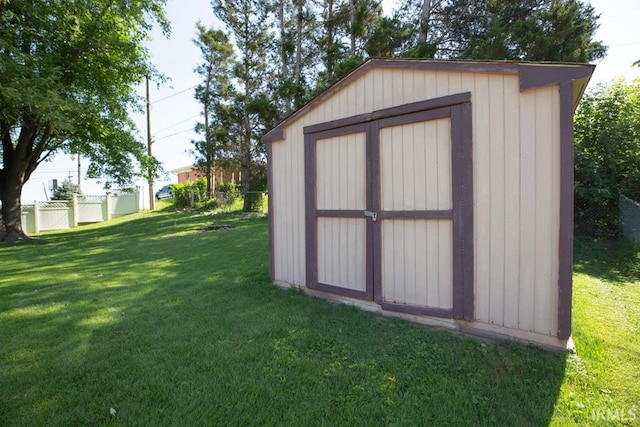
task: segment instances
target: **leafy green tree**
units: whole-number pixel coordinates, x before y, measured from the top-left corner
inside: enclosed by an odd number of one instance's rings
[[[297,15],[293,2],[290,0],[276,0],[273,6],[276,14],[277,35],[278,39],[275,43],[277,51],[274,56],[279,65],[278,76],[278,83],[276,90],[283,105],[283,114],[287,115],[291,113],[293,106],[293,102],[295,87],[295,80],[292,71],[293,56],[297,56],[296,48],[297,44],[296,36],[293,30],[295,15]],[[299,8],[301,4],[296,5]]]
[[[597,22],[598,17],[592,6],[579,0],[524,0],[516,2],[507,0],[492,0],[484,2],[468,2],[459,0],[451,3],[443,9],[446,17],[446,25],[449,29],[450,41],[443,43],[440,47],[446,49],[454,57],[482,59],[501,59],[539,61],[587,62],[605,57],[606,47],[600,42],[592,40],[598,27]]]
[[[315,33],[317,22],[317,14],[313,7],[313,2],[305,0],[274,0],[271,11],[274,16],[272,21],[277,29],[275,33],[276,39],[271,46],[273,51],[270,55],[271,60],[274,64],[274,74],[276,78],[269,86],[274,102],[276,103],[282,117],[289,115],[292,111],[304,105],[310,98],[311,87],[310,83],[315,82],[318,74],[318,67],[320,55],[320,48],[315,42]]]
[[[37,167],[58,151],[78,153],[91,160],[88,175],[109,177],[119,184],[129,181],[134,171],[133,158],[139,159],[148,168],[154,163],[145,156],[144,145],[133,136],[134,126],[128,115],[128,110],[138,102],[133,87],[153,71],[148,61],[148,53],[143,44],[154,22],[158,22],[166,33],[169,29],[162,9],[167,0],[59,0],[54,2],[45,0],[15,1],[0,0],[0,135],[2,142],[0,173],[0,194],[3,224],[0,230],[0,240],[26,239],[21,225],[20,200],[23,186]]]
[[[79,195],[77,196],[82,196],[82,192],[80,186],[68,180],[64,180],[61,186],[55,189],[53,194],[51,198],[53,200],[72,200],[74,194]]]
[[[343,40],[349,40],[349,45],[341,54],[337,59],[334,75],[334,81],[341,79],[349,73],[369,57],[367,47],[370,47],[368,40],[376,33],[382,22],[382,9],[379,1],[375,0],[350,0],[342,4],[339,12],[337,22],[342,25],[338,29],[338,37]]]
[[[597,225],[616,232],[618,220],[618,197],[620,193],[636,200],[640,200],[640,78],[628,84],[620,78],[608,85],[599,85],[593,92],[585,94],[575,115],[575,203],[576,223],[580,224],[594,216],[589,213],[596,210],[607,214],[598,216],[601,223]]]
[[[274,123],[278,116],[277,111],[268,90],[268,84],[273,80],[274,72],[267,60],[270,52],[274,52],[271,46],[272,38],[268,31],[269,5],[259,0],[213,0],[212,5],[216,16],[225,23],[233,37],[239,56],[234,72],[234,76],[237,83],[237,95],[232,102],[237,105],[229,110],[239,119],[234,127],[228,125],[228,130],[236,130],[235,134],[228,136],[239,143],[235,146],[236,158],[241,168],[242,177],[241,181],[243,193],[247,194],[255,190],[252,180],[259,159],[264,156],[264,150],[259,137]],[[246,212],[251,210],[251,200],[246,196],[243,208]]]
[[[195,71],[203,80],[201,84],[196,87],[195,97],[203,106],[203,123],[198,123],[195,131],[204,136],[204,140],[192,141],[196,158],[196,163],[204,172],[207,179],[207,188],[206,193],[208,198],[212,198],[215,185],[214,166],[219,148],[216,142],[214,126],[218,124],[220,118],[215,113],[217,105],[227,102],[232,93],[231,80],[231,72],[234,65],[233,54],[233,47],[227,35],[222,31],[204,27],[201,23],[197,23],[197,38],[193,41],[201,51],[203,62],[196,67]]]
[[[322,70],[316,83],[315,92],[319,92],[345,76],[369,57],[368,50],[376,50],[368,40],[378,34],[377,40],[380,41],[378,29],[383,22],[382,10],[379,0],[323,0],[318,3],[318,24],[316,42],[320,52]]]
[[[408,0],[398,9],[397,18],[416,29],[402,56],[415,57],[482,59],[497,59],[541,61],[589,62],[604,57],[607,48],[600,42],[593,40],[598,24],[598,16],[591,5],[581,0],[490,0],[473,2],[466,0]]]
[[[386,17],[382,17],[379,21],[377,26],[372,30],[365,44],[364,48],[368,57],[397,57],[404,53],[409,49],[408,44],[412,38],[414,33],[413,27],[402,20],[397,14],[390,18]]]
[[[401,4],[394,14],[395,25],[391,29],[396,31],[389,34],[390,39],[398,39],[402,40],[401,49],[397,56],[422,58],[449,57],[445,51],[437,52],[443,50],[441,46],[448,40],[450,31],[447,27],[447,19],[444,8],[455,0],[407,0]],[[404,27],[409,27],[410,33],[403,37],[397,31],[405,32]]]

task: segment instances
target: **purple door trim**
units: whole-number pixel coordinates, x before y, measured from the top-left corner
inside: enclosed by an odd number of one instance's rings
[[[306,198],[305,203],[306,245],[305,249],[306,269],[306,286],[313,289],[353,298],[368,300],[373,300],[372,274],[370,272],[372,259],[369,248],[370,224],[366,224],[366,239],[365,246],[366,268],[365,291],[360,291],[327,284],[318,281],[317,232],[317,218],[322,217],[349,218],[364,218],[362,210],[317,209],[317,194],[316,179],[317,175],[316,154],[316,141],[321,139],[357,133],[366,132],[368,140],[368,133],[369,123],[350,123],[342,128],[322,129],[314,133],[305,131],[305,143],[304,152],[306,173],[305,178],[305,192]],[[366,188],[366,209],[370,209],[370,190]],[[370,155],[368,142],[366,142],[366,157]],[[367,160],[366,174],[370,175],[369,164]]]
[[[314,125],[304,128],[305,139],[306,243],[306,285],[311,288],[349,297],[375,301],[385,310],[424,315],[472,320],[474,316],[473,270],[473,199],[471,94],[467,92],[377,111],[371,113]],[[315,157],[316,140],[360,132],[366,132],[366,209],[378,213],[380,219],[448,219],[452,220],[453,242],[453,305],[452,309],[393,303],[382,300],[381,245],[381,222],[367,219],[366,234],[366,277],[365,292],[318,282],[317,247],[317,217],[364,218],[363,212],[356,210],[317,209],[316,198],[316,185],[317,169]],[[447,117],[451,118],[452,182],[453,209],[413,211],[382,211],[380,197],[380,143],[379,134],[381,128],[438,119]]]

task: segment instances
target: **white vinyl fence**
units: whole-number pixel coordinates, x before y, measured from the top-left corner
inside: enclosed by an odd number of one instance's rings
[[[43,231],[73,228],[81,224],[100,222],[140,211],[140,198],[138,193],[97,196],[74,196],[71,201],[61,201],[35,202],[31,205],[22,205],[22,222],[23,230],[27,233],[35,233]]]
[[[620,195],[620,217],[622,229],[622,234],[624,238],[640,242],[640,203],[629,198],[623,195]]]

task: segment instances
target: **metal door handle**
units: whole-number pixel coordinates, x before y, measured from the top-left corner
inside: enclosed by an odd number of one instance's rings
[[[376,212],[368,211],[365,210],[364,212],[364,216],[372,218],[372,221],[377,221],[377,214]]]

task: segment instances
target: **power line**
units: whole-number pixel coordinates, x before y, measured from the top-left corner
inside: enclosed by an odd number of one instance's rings
[[[167,150],[155,149],[155,152],[167,154],[178,154],[187,153],[188,150],[187,149],[181,150]]]
[[[611,47],[620,47],[634,45],[640,44],[640,41],[636,41],[634,42],[625,43],[613,45],[609,46]]]
[[[199,114],[198,114],[173,124],[156,131],[156,134],[168,129],[169,129],[183,123],[191,120],[197,117],[199,117]]]
[[[610,16],[612,17],[616,17],[621,15],[626,14],[629,12],[636,11],[634,10],[640,9],[640,6],[638,6],[627,10],[621,11]]]
[[[190,87],[173,94],[165,97],[163,98],[161,98],[150,103],[152,105],[158,103],[176,96],[188,91],[197,87],[199,85],[195,85]]]
[[[163,64],[164,66],[171,65],[180,61],[186,56],[190,54],[195,50],[198,49],[196,46],[192,46],[191,48],[183,52],[183,54],[176,57],[170,62]]]
[[[157,141],[171,137],[177,135],[189,132],[191,132],[194,130],[191,128],[184,130],[181,131],[157,138],[154,139],[153,142],[157,142]]]

